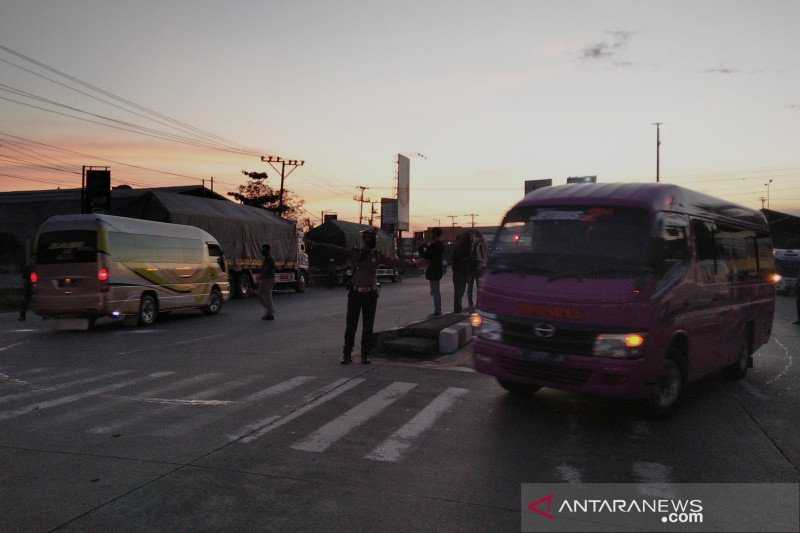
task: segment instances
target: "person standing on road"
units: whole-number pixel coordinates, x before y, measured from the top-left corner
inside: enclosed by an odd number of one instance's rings
[[[452,256],[454,295],[454,313],[462,313],[462,302],[464,294],[471,271],[471,236],[469,232],[462,232],[456,239]]]
[[[800,277],[799,275],[795,285],[796,302],[797,320],[793,323],[796,325],[800,325]]]
[[[480,232],[474,231],[471,238],[470,269],[466,291],[470,310],[474,309],[476,303],[477,291],[479,290],[480,280],[486,265],[487,252],[485,240]],[[475,293],[473,298],[473,288]]]
[[[363,318],[361,344],[361,364],[370,364],[369,356],[372,348],[374,323],[377,305],[378,294],[377,270],[379,262],[378,254],[376,250],[377,236],[374,230],[370,228],[361,232],[362,246],[361,250],[354,250],[351,259],[352,274],[348,294],[346,326],[343,354],[341,364],[352,364],[352,352],[354,345],[356,332],[360,314]]]
[[[277,268],[274,260],[271,254],[271,248],[269,244],[265,244],[261,246],[264,259],[260,273],[259,287],[258,294],[261,303],[265,309],[265,313],[262,317],[262,320],[274,320],[274,304],[273,297],[274,279]]]
[[[432,229],[432,235],[433,241],[426,247],[421,252],[422,257],[428,260],[428,265],[426,269],[425,275],[430,285],[430,293],[433,299],[434,309],[433,316],[441,316],[441,302],[440,281],[444,275],[444,265],[443,260],[444,246],[441,240],[442,230],[438,227]]]
[[[19,313],[18,321],[26,321],[27,311],[32,298],[32,284],[30,279],[32,270],[30,264],[26,262],[21,268],[21,272],[23,288],[23,293]]]

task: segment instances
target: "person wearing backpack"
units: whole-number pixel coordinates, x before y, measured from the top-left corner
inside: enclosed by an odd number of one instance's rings
[[[441,240],[442,230],[438,227],[432,229],[432,235],[433,241],[428,245],[420,249],[420,255],[429,261],[425,272],[425,276],[430,285],[430,292],[433,299],[434,309],[433,317],[442,315],[441,306],[441,300],[440,283],[445,271],[445,267],[443,258],[444,250],[444,246]]]
[[[480,278],[486,266],[487,253],[485,240],[480,232],[474,231],[471,238],[470,257],[470,265],[466,290],[468,302],[468,307],[472,310],[475,306],[480,283]],[[473,288],[475,291],[475,298],[473,298]]]

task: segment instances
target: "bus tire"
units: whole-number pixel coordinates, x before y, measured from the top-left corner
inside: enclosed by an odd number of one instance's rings
[[[736,361],[732,364],[726,367],[723,372],[725,378],[732,380],[740,380],[745,378],[748,370],[750,357],[749,352],[749,343],[747,339],[743,339],[739,348]]]
[[[516,382],[497,378],[498,384],[513,396],[520,396],[518,397],[528,396],[536,392],[541,388],[540,386]]]
[[[223,305],[223,298],[220,290],[216,287],[214,287],[211,292],[208,305],[202,308],[202,312],[206,315],[215,315],[219,313]]]
[[[658,379],[655,391],[653,395],[648,401],[646,405],[646,413],[649,418],[658,419],[665,418],[671,415],[675,410],[682,397],[686,380],[683,369],[678,360],[680,360],[671,348],[670,352],[663,361],[663,367],[662,372]]]
[[[159,312],[158,309],[158,302],[155,296],[148,293],[142,294],[138,315],[138,325],[145,327],[152,326],[157,321]]]
[[[295,291],[299,293],[305,292],[307,285],[306,274],[302,271],[297,273],[297,280],[295,283]]]

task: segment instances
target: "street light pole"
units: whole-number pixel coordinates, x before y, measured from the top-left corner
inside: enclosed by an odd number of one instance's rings
[[[767,194],[766,198],[767,206],[768,210],[770,207],[770,188],[771,184],[773,181],[773,179],[769,179],[767,183],[763,184],[767,187]]]
[[[653,125],[655,125],[657,129],[656,155],[656,182],[659,183],[660,181],[660,148],[661,144],[660,137],[660,126],[664,123],[660,122],[654,122]]]

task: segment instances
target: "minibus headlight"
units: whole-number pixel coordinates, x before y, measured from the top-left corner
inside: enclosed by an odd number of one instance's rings
[[[643,334],[637,333],[629,333],[627,334],[601,334],[596,337],[593,348],[593,355],[600,357],[625,358],[633,358],[641,356],[641,352],[647,338]]]
[[[470,322],[476,335],[480,338],[488,340],[497,341],[501,340],[502,328],[495,314],[478,311],[470,316]]]
[[[778,273],[773,273],[768,276],[768,281],[773,284],[777,284],[782,280],[782,276]]]

